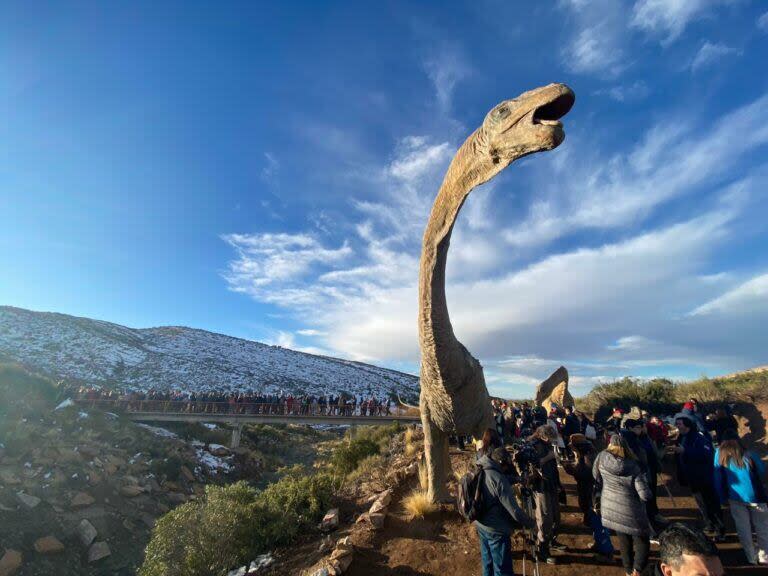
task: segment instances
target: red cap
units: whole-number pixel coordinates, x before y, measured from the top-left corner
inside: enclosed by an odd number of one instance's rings
[[[694,410],[695,406],[692,402],[687,402],[683,405],[683,409],[690,410]]]

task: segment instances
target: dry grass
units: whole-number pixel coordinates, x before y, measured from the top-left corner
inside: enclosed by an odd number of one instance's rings
[[[472,461],[468,458],[462,460],[456,464],[453,471],[456,481],[459,482],[463,476],[471,470],[472,465]]]
[[[419,518],[423,518],[427,515],[437,511],[437,506],[428,499],[427,491],[419,488],[420,489],[415,489],[407,496],[403,500],[403,505],[406,511],[409,520],[413,520]]]
[[[427,490],[428,486],[428,472],[425,462],[419,462],[418,467],[418,476],[420,488],[425,491]]]
[[[405,431],[404,438],[405,447],[404,452],[407,457],[411,457],[421,450],[423,443],[421,435],[415,428],[409,428]]]

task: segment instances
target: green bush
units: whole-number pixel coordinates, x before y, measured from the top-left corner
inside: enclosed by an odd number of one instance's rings
[[[154,458],[150,464],[150,470],[157,476],[162,476],[171,481],[175,481],[179,478],[183,461],[178,456],[172,455],[165,458]]]
[[[207,486],[205,500],[187,503],[173,510],[159,520],[153,532],[139,576],[214,576],[226,574],[228,570],[247,563],[259,554],[289,543],[301,532],[317,523],[329,506],[332,492],[332,482],[329,476],[323,474],[300,477],[287,476],[261,492],[242,482],[223,487]]]
[[[379,454],[380,450],[380,445],[371,438],[357,438],[340,444],[335,450],[330,460],[331,467],[335,475],[342,479],[346,478],[350,473],[356,469],[359,463],[367,457]]]

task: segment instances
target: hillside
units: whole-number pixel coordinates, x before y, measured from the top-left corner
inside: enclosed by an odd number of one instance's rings
[[[0,356],[55,379],[109,386],[122,386],[139,389],[162,389],[177,388],[189,391],[211,389],[230,391],[249,389],[271,393],[280,391],[315,394],[346,392],[358,395],[383,395],[394,390],[404,397],[417,397],[419,380],[416,376],[361,363],[303,353],[284,348],[186,327],[167,327],[135,329],[107,322],[55,313],[44,313],[0,305]]]

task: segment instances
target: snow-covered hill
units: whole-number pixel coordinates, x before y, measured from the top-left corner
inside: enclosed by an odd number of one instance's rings
[[[0,356],[57,379],[111,386],[142,388],[197,390],[211,389],[226,390],[250,389],[263,392],[324,393],[348,392],[358,395],[374,394],[380,396],[394,390],[402,396],[418,396],[418,380],[416,376],[361,363],[303,353],[284,348],[185,327],[165,327],[146,329],[133,329],[107,322],[53,313],[44,313],[0,305]]]

